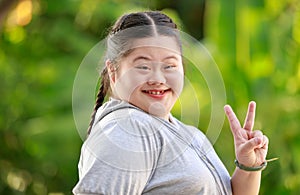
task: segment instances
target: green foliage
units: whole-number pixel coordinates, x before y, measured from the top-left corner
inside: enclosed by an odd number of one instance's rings
[[[9,16],[3,25],[2,23],[0,45],[0,144],[0,194],[49,194],[53,193],[70,194],[77,180],[77,163],[82,142],[77,132],[72,113],[72,87],[76,72],[83,58],[95,44],[105,37],[108,28],[121,14],[135,10],[156,9],[163,9],[172,16],[182,29],[193,29],[193,23],[183,17],[192,11],[193,1],[179,1],[178,5],[184,4],[184,9],[179,11],[178,7],[170,5],[170,1],[91,0],[39,1],[33,0],[32,17],[28,24],[15,24]],[[269,0],[236,1],[206,0],[203,44],[209,49],[216,61],[222,74],[226,89],[228,103],[234,107],[240,119],[244,117],[249,100],[256,100],[258,106],[256,124],[255,128],[263,130],[270,140],[268,158],[279,157],[279,161],[271,162],[263,173],[261,194],[300,194],[300,133],[299,129],[300,107],[300,2],[296,0],[277,1]],[[227,121],[215,145],[218,153],[231,173],[234,169],[234,154],[233,141]],[[205,131],[210,119],[209,112],[210,95],[206,85],[203,83],[195,87],[201,102],[200,107],[201,111],[199,127]],[[192,73],[188,74],[193,85],[198,85]],[[197,37],[198,30],[189,30],[192,36]],[[9,13],[11,17],[16,9],[14,6]],[[184,95],[184,101],[188,101],[189,95]],[[206,80],[199,78],[202,83]]]
[[[276,1],[266,0],[264,1],[237,1],[231,4],[225,1],[210,1],[208,4],[208,12],[207,19],[212,23],[207,26],[206,32],[207,36],[205,41],[213,53],[224,77],[225,83],[227,90],[228,102],[234,106],[241,119],[243,119],[246,109],[247,102],[252,99],[256,100],[258,105],[256,124],[255,128],[263,130],[270,140],[269,151],[268,158],[279,157],[279,161],[271,162],[263,173],[261,190],[261,194],[299,194],[300,190],[299,175],[299,141],[300,135],[299,128],[300,104],[299,100],[300,82],[300,46],[298,30],[299,13],[300,13],[299,1]],[[221,148],[217,142],[216,147],[220,154],[228,154],[227,144],[221,144]],[[228,168],[232,166],[232,159],[228,163]],[[222,143],[222,133],[219,140]]]

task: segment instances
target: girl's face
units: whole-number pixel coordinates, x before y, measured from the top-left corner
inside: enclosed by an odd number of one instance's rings
[[[124,100],[132,104],[153,115],[164,118],[168,120],[171,109],[182,91],[183,86],[184,74],[180,49],[174,38],[165,36],[156,36],[158,37],[145,38],[139,39],[133,42],[132,51],[119,61],[117,71],[111,71],[111,65],[108,60],[106,64],[110,73],[111,85],[114,97]]]

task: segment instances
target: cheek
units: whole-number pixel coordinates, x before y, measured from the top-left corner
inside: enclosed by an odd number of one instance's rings
[[[184,77],[183,72],[176,72],[176,73],[169,75],[168,80],[168,85],[173,88],[174,91],[178,97],[179,97],[182,91],[184,84]]]
[[[134,70],[129,70],[127,71],[117,75],[116,80],[115,86],[116,92],[115,90],[116,95],[122,99],[129,100],[133,93],[135,89],[139,87],[141,85],[146,82],[145,80],[145,76],[136,74]]]

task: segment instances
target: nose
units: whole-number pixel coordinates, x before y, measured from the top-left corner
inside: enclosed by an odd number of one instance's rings
[[[166,83],[166,79],[164,73],[162,71],[156,70],[157,71],[153,71],[149,78],[147,83],[150,85],[157,85],[164,84]]]

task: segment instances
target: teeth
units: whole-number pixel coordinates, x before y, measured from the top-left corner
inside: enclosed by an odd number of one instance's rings
[[[162,91],[148,91],[149,94],[158,95],[162,94],[164,92]]]

